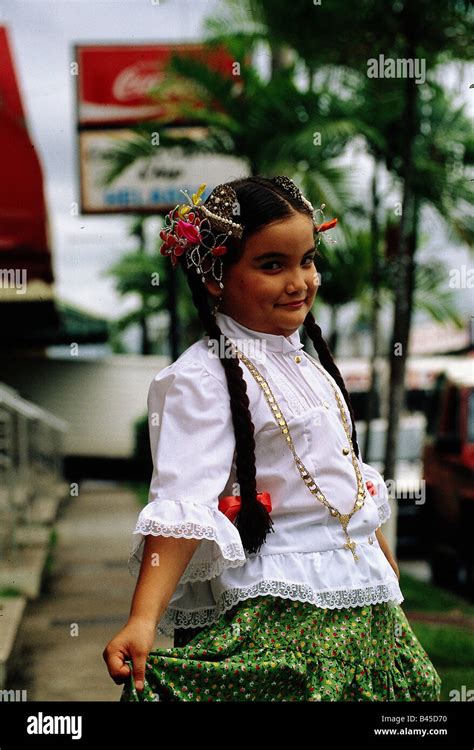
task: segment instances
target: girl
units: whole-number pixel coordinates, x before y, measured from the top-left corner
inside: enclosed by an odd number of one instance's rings
[[[440,699],[440,678],[404,616],[397,564],[380,528],[391,512],[382,475],[361,460],[352,407],[345,384],[311,311],[319,283],[314,262],[321,233],[337,222],[316,223],[312,206],[288,177],[250,177],[217,186],[202,205],[203,184],[188,204],[178,205],[166,218],[161,251],[184,270],[198,313],[207,334],[155,377],[148,393],[150,441],[154,464],[148,504],[139,514],[128,568],[138,579],[127,624],[106,646],[103,655],[113,680],[124,686],[120,701],[427,701]],[[307,355],[298,334],[302,324],[314,344],[319,360]],[[173,648],[152,649],[157,626],[160,633],[175,637]]]

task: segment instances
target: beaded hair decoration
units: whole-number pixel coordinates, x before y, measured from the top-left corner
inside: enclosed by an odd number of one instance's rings
[[[234,217],[240,214],[238,197],[233,188],[227,183],[217,185],[205,202],[201,202],[201,196],[206,187],[206,183],[202,183],[197,192],[190,197],[186,191],[181,190],[188,203],[178,204],[166,215],[163,229],[159,233],[163,242],[159,253],[169,256],[174,268],[181,262],[180,257],[184,256],[187,269],[194,266],[202,281],[210,274],[219,284],[222,289],[223,266],[221,257],[229,251],[225,243],[230,235],[240,241],[244,231],[244,226],[234,221]],[[300,204],[306,206],[313,215],[313,228],[319,245],[321,233],[335,226],[337,222],[337,218],[330,221],[317,224],[314,214],[319,212],[323,218],[324,203],[316,211],[293,181],[284,175],[270,178]]]

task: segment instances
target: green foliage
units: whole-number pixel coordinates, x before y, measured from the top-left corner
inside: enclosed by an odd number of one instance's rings
[[[403,609],[431,612],[439,611],[445,614],[458,613],[468,616],[474,616],[474,606],[470,604],[463,598],[455,594],[433,585],[421,581],[407,574],[402,571],[400,583],[405,599],[403,605]]]
[[[456,290],[447,288],[446,283],[447,272],[445,267],[440,261],[432,261],[428,263],[417,265],[415,273],[415,283],[416,287],[414,308],[422,310],[434,320],[438,322],[450,322],[460,329],[464,328],[464,321],[457,311],[455,304]]]
[[[428,66],[454,59],[470,60],[473,56],[472,37],[473,9],[468,0],[388,0],[382,3],[377,0],[363,0],[350,6],[350,13],[345,0],[334,0],[317,4],[303,0],[292,0],[290,13],[285,0],[255,0],[250,4],[258,10],[258,17],[268,30],[273,39],[288,44],[297,51],[303,59],[317,65],[347,66],[383,54],[388,58],[407,57],[408,46],[412,45],[416,56],[425,58]]]
[[[356,231],[346,225],[343,239],[332,246],[327,240],[322,240],[319,249],[322,257],[316,262],[317,269],[321,276],[321,286],[318,294],[326,304],[332,307],[346,304],[360,297],[363,292],[367,288],[370,277],[371,257],[370,252],[370,236],[368,232]]]
[[[176,284],[178,303],[178,316],[183,323],[192,327],[197,317],[194,307],[185,288],[187,284],[183,274],[170,267],[169,260],[159,253],[158,248],[161,241],[158,235],[153,251],[149,253],[145,247],[144,234],[146,218],[140,216],[133,219],[130,225],[129,234],[137,238],[139,245],[136,250],[124,253],[119,260],[108,268],[103,275],[114,279],[117,292],[123,296],[134,294],[138,299],[137,306],[112,322],[110,342],[114,353],[122,353],[127,352],[122,342],[122,333],[131,326],[137,325],[142,327],[143,334],[146,338],[142,344],[148,351],[158,346],[149,340],[147,322],[150,317],[162,313],[169,313],[171,309],[170,288],[172,283]]]
[[[474,642],[471,632],[462,628],[443,624],[429,624],[411,621],[408,613],[407,618],[421,644],[435,664],[452,667],[474,668]]]

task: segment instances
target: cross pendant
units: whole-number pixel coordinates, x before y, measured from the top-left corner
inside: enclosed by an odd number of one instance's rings
[[[351,541],[348,537],[348,542],[346,542],[343,546],[351,551],[353,555],[355,560],[359,559],[355,552],[356,544],[352,539]]]

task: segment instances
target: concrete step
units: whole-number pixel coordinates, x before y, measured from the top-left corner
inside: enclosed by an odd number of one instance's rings
[[[19,591],[29,599],[36,599],[40,593],[42,580],[49,549],[49,543],[32,546],[19,547],[11,552],[1,561],[0,572],[0,589],[5,588],[13,588]]]
[[[48,525],[38,524],[28,524],[23,526],[18,527],[15,534],[17,543],[21,546],[29,546],[48,545],[51,533],[52,527]]]
[[[27,602],[27,597],[23,595],[18,596],[0,596],[0,689],[4,688],[6,684],[8,668],[14,658],[17,635]]]

